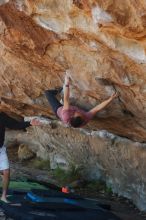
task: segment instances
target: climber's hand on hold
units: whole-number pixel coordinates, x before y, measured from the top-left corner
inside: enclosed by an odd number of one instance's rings
[[[70,84],[70,80],[69,71],[66,71],[65,77],[64,88],[64,102],[63,109],[65,110],[69,109],[69,103],[70,89],[69,88]]]
[[[69,85],[70,83],[70,78],[71,80],[70,75],[70,70],[66,70],[65,77],[65,85]]]
[[[96,106],[89,111],[93,116],[98,112],[104,109],[108,104],[112,102],[112,100],[118,96],[118,95],[117,91],[116,93],[112,94],[109,98]]]
[[[70,81],[70,77],[67,75],[65,75],[65,85],[69,85]]]

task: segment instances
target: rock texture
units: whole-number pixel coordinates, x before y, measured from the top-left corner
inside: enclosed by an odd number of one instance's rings
[[[12,115],[23,116],[43,115],[55,118],[44,96],[44,89],[62,86],[66,69],[69,70],[72,81],[71,95],[73,104],[77,105],[88,110],[108,97],[116,90],[119,94],[119,98],[115,99],[105,110],[97,114],[97,117],[87,126],[88,130],[84,130],[85,134],[80,134],[78,130],[56,127],[49,128],[31,131],[35,141],[32,140],[32,136],[22,135],[27,138],[27,142],[31,143],[38,156],[45,158],[49,158],[53,168],[58,162],[62,166],[67,167],[72,161],[78,165],[82,165],[90,178],[103,178],[113,188],[114,192],[132,199],[140,209],[145,210],[146,193],[145,184],[146,180],[145,169],[145,147],[146,137],[146,56],[145,52],[146,46],[146,1],[142,0],[127,0],[123,1],[119,0],[16,0],[0,0],[0,7],[0,110],[5,111]],[[103,129],[114,134],[113,136],[106,132],[101,132]],[[127,137],[128,139],[122,138],[117,136]],[[92,137],[93,134],[98,137]],[[24,138],[22,142],[26,142]]]
[[[35,154],[29,149],[27,145],[21,144],[20,143],[18,150],[18,158],[20,161],[27,160],[31,159],[35,157]]]
[[[21,115],[46,115],[50,116],[51,112],[43,95],[45,89],[62,85],[65,71],[69,68],[72,81],[72,95],[74,104],[79,105],[85,109],[89,109],[102,101],[111,95],[115,90],[119,92],[119,99],[117,99],[105,110],[98,114],[94,122],[89,125],[91,129],[105,129],[116,134],[127,137],[134,140],[142,142],[146,141],[146,74],[145,76],[146,62],[145,50],[146,2],[143,0],[138,1],[132,0],[121,1],[101,0],[90,0],[86,1],[82,0],[48,0],[50,1],[40,0],[34,1],[28,0],[1,1],[0,12],[0,78],[1,82],[0,86],[1,102],[0,108],[2,110]]]
[[[146,211],[146,177],[145,173],[146,163],[146,144],[135,142],[125,138],[121,138],[105,131],[91,131],[83,129],[78,130],[69,128],[63,128],[59,123],[55,123],[52,130],[52,126],[34,127],[29,128],[27,133],[24,134],[22,131],[18,133],[14,132],[9,132],[7,135],[7,140],[6,145],[8,146],[12,144],[12,140],[18,143],[24,143],[24,145],[28,145],[31,150],[36,153],[38,157],[46,160],[50,160],[51,169],[54,169],[59,166],[64,169],[68,169],[72,166],[75,166],[80,169],[80,172],[83,178],[88,179],[100,179],[106,182],[107,186],[111,188],[113,192],[121,196],[131,199],[136,206],[141,210]]]

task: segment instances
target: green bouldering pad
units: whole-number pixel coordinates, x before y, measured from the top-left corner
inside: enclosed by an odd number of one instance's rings
[[[47,187],[44,186],[38,183],[33,182],[21,181],[10,181],[9,190],[24,190],[28,191],[34,189],[40,189],[47,190]],[[0,192],[2,187],[2,182],[0,182]]]

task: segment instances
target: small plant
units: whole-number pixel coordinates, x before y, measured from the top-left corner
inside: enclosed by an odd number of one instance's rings
[[[105,192],[108,194],[112,194],[112,188],[110,187],[106,187]]]
[[[50,168],[50,161],[48,160],[35,159],[32,164],[33,167],[39,169],[45,170],[49,170]]]
[[[58,179],[56,180],[59,180],[61,183],[65,181],[66,177],[66,171],[62,169],[59,167],[57,167],[57,168],[53,170],[53,172],[54,176]]]
[[[92,190],[103,191],[105,191],[106,186],[104,182],[100,180],[93,180],[88,183],[87,188],[88,188]]]
[[[108,194],[112,194],[112,188],[107,186],[106,183],[100,180],[92,180],[94,181],[90,181],[87,185],[87,188],[94,191],[95,190],[99,192],[101,192],[101,191]]]
[[[73,164],[69,167],[71,168],[67,171],[68,177],[70,180],[71,181],[72,181],[76,180],[81,179],[82,175],[82,167],[77,166]]]
[[[81,179],[81,168],[78,167],[74,165],[71,165],[69,169],[70,170],[64,170],[59,167],[58,167],[53,171],[54,175],[58,181],[60,181],[61,184],[67,184],[73,182],[73,181]]]

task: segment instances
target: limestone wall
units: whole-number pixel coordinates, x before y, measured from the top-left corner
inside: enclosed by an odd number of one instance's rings
[[[68,128],[62,128],[60,124],[53,128],[35,128],[36,130],[30,130],[31,134],[26,134],[20,135],[21,141],[31,143],[33,150],[37,152],[38,156],[50,158],[51,166],[55,167],[57,162],[62,166],[67,167],[71,162],[84,167],[85,176],[91,178],[102,178],[112,187],[113,191],[119,194],[132,199],[135,204],[142,210],[146,209],[145,171],[146,166],[145,164],[146,120],[146,53],[145,55],[146,45],[145,39],[146,31],[146,0],[140,0],[48,0],[0,0],[0,110],[8,113],[13,116],[28,116],[41,115],[55,118],[44,96],[44,90],[47,89],[62,86],[66,69],[70,72],[71,82],[71,95],[73,104],[88,110],[101,102],[110,96],[115,91],[119,92],[119,97],[112,102],[104,111],[99,112],[93,121],[89,123],[84,134],[79,129],[75,130]],[[113,133],[110,136],[108,132]]]

